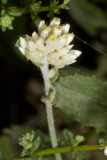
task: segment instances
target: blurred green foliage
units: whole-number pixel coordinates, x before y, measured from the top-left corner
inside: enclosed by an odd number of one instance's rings
[[[106,14],[103,9],[102,9],[93,3],[88,1],[89,0],[71,0],[69,4],[70,10],[69,9],[70,14],[74,19],[81,27],[83,29],[90,35],[94,36],[98,34],[99,29],[107,29],[107,19]],[[102,3],[103,5],[103,0]]]
[[[58,105],[64,112],[66,114],[72,119],[80,122],[82,125],[94,127],[99,130],[107,129],[107,109],[106,111],[107,105],[106,99],[107,95],[106,84],[92,77],[87,77],[79,75],[73,75],[75,76],[65,77],[61,78],[56,86],[58,98]],[[74,20],[76,24],[70,24],[74,28],[78,27],[76,25],[77,23],[79,28],[76,34],[83,34],[82,37],[87,36],[87,39],[90,39],[89,43],[100,50],[106,52],[107,48],[107,27],[106,6],[107,0],[101,0],[70,0],[69,5],[69,17],[63,11],[62,19],[65,23],[70,18]],[[23,56],[19,52],[15,46],[16,41],[19,36],[24,34],[28,34],[37,29],[34,25],[29,15],[23,15],[22,17],[18,17],[14,20],[13,24],[14,26],[14,30],[3,33],[0,30],[0,34],[1,54],[5,55],[4,62],[5,62],[7,57],[7,61],[15,67],[20,68],[20,71],[24,70],[24,71],[28,72],[29,66],[27,62]],[[4,134],[0,138],[0,148],[1,160],[12,160],[13,157],[18,157],[20,150],[17,145],[19,137],[28,132],[32,130],[29,127],[13,126],[12,127],[4,130]],[[98,56],[99,52],[95,53],[93,49],[90,55],[94,54],[97,65],[96,69],[94,70],[87,69],[86,66],[81,65],[81,61],[76,67],[76,70],[73,71],[72,66],[65,69],[61,71],[64,76],[70,74],[71,76],[72,72],[79,72],[77,69],[81,69],[86,75],[95,74],[102,79],[106,81],[107,79],[107,67],[106,58],[104,55]],[[85,159],[90,160],[94,159],[100,160],[106,159],[102,153],[98,152],[93,153],[89,152],[90,153],[84,154]],[[35,130],[38,136],[42,137],[42,141],[43,145],[42,148],[50,147],[50,143],[49,138],[46,134],[42,133],[39,131]],[[36,25],[37,25],[41,19],[47,18],[47,12],[46,14],[40,14],[39,18],[32,14],[32,18]],[[17,5],[21,6],[25,6],[25,2],[26,3],[31,1],[24,2],[26,1],[13,1],[12,0],[8,1],[9,5],[17,6]],[[53,10],[55,11],[49,10],[48,17],[52,17],[55,13],[59,14],[58,10]],[[70,125],[71,129],[75,130],[75,126],[70,119]],[[68,155],[64,155],[65,159],[71,160],[71,156],[69,153]],[[52,2],[52,1],[44,0],[43,3],[45,4]],[[2,4],[6,4],[6,0],[2,0]],[[83,56],[87,53],[88,48],[83,54]],[[53,157],[49,157],[48,160],[53,160]],[[79,33],[80,29],[82,29],[83,33]],[[59,131],[59,135],[61,135],[63,131]],[[58,123],[60,123],[61,115],[59,119]],[[50,5],[55,5],[56,1],[53,1],[55,3]],[[65,127],[63,123],[61,128]],[[69,0],[65,0],[65,4]],[[44,139],[45,135],[48,138]],[[63,19],[64,13],[65,17]],[[87,96],[87,92],[89,93]],[[70,102],[68,105],[68,101]],[[85,60],[88,61],[88,59]],[[78,131],[78,125],[77,128]]]
[[[15,150],[13,148],[12,142],[10,138],[6,136],[1,136],[0,139],[0,146],[1,156],[0,160],[13,160],[11,159],[15,158],[16,154],[15,155]]]

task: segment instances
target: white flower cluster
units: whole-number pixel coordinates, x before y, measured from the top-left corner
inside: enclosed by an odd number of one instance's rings
[[[38,27],[38,34],[35,32],[32,33],[32,36],[25,35],[24,37],[20,37],[16,44],[23,55],[25,55],[27,58],[28,59],[36,63],[41,64],[44,62],[44,58],[47,57],[48,57],[48,63],[56,67],[57,68],[62,68],[66,65],[72,64],[72,63],[76,62],[76,58],[81,54],[81,52],[77,50],[72,50],[73,45],[70,45],[70,44],[74,37],[74,33],[69,33],[70,24],[60,25],[60,18],[55,17],[50,23],[48,27],[45,23],[45,21],[41,21]]]
[[[104,155],[107,156],[107,146],[106,146],[104,151]]]

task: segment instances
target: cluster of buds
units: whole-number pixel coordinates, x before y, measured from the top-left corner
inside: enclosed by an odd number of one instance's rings
[[[6,27],[7,28],[11,30],[13,29],[12,23],[14,19],[14,17],[7,14],[6,13],[4,10],[1,11],[0,24],[2,31],[6,31]]]
[[[34,136],[34,132],[32,130],[32,133],[28,133],[25,135],[23,135],[23,137],[19,139],[19,146],[20,144],[23,148],[28,150],[28,149],[32,148],[33,144]]]
[[[16,45],[22,53],[22,54],[26,56],[26,58],[30,60],[37,65],[44,65],[44,58],[47,57],[48,57],[48,63],[56,67],[57,68],[62,68],[66,66],[64,65],[69,65],[75,62],[76,62],[76,58],[81,54],[81,52],[77,50],[72,50],[73,45],[70,45],[74,37],[74,33],[69,33],[70,24],[60,25],[60,18],[56,18],[56,16],[50,23],[48,27],[45,23],[45,21],[41,21],[38,27],[38,34],[35,32],[32,33],[32,36],[26,35],[22,37],[19,38],[16,44]]]

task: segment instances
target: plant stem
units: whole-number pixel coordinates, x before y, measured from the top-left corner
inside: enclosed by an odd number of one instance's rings
[[[7,7],[2,7],[2,9],[6,11],[9,15],[16,16],[20,16],[24,13],[26,13],[25,10],[25,8],[11,7],[5,8]],[[28,13],[28,12],[27,11],[27,13]]]
[[[63,153],[75,151],[82,151],[97,150],[101,150],[105,148],[107,146],[103,146],[103,147],[100,145],[93,145],[87,146],[89,145],[85,145],[81,146],[71,147],[71,146],[59,148],[49,149],[39,151],[35,152],[35,156],[38,156],[43,155],[44,156],[53,154],[58,153]]]
[[[30,10],[26,10],[26,6],[25,8],[11,7],[5,8],[7,7],[2,7],[2,9],[3,9],[11,15],[14,16],[21,16],[22,14],[31,13],[31,11]],[[50,11],[50,6],[46,6],[44,7],[40,7],[40,12]],[[63,5],[57,5],[54,7],[54,11],[56,9],[66,9],[65,5],[61,4]]]
[[[50,6],[44,6],[46,7],[41,7],[40,11],[41,9],[41,12],[48,11],[50,10]],[[65,9],[63,5],[58,5],[53,8],[54,10],[57,9]]]
[[[88,145],[90,146],[86,145],[82,145],[82,146],[71,147],[71,146],[59,148],[47,149],[42,150],[38,151],[35,152],[34,156],[45,156],[54,154],[59,153],[65,153],[75,151],[85,151],[100,150],[105,149],[106,145],[105,146],[97,145]],[[15,160],[19,160],[24,158],[17,158],[19,159],[13,159]],[[27,158],[25,159],[27,160]]]
[[[46,104],[46,111],[48,124],[49,132],[51,140],[52,147],[54,148],[58,146],[56,134],[55,130],[55,126],[54,121],[52,104],[48,101],[44,104]],[[44,81],[45,89],[45,96],[48,96],[49,94],[49,92],[51,88],[51,84],[49,80],[49,72],[48,63],[47,59],[48,60],[47,56],[45,56],[44,60],[43,64],[44,62],[44,66],[40,67]],[[55,154],[56,160],[62,160],[61,156],[58,152],[58,154]]]

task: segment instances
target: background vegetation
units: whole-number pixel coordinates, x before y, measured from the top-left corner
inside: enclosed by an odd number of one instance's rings
[[[16,41],[20,35],[31,34],[34,30],[38,31],[31,18],[30,14],[26,14],[16,18],[13,22],[14,30],[8,30],[5,32],[0,31],[0,72],[1,76],[0,81],[0,104],[1,108],[0,117],[0,148],[2,155],[1,159],[6,160],[10,160],[14,157],[19,156],[21,148],[18,145],[18,138],[28,131],[35,130],[37,134],[43,136],[44,134],[48,135],[48,131],[44,104],[40,100],[43,93],[43,81],[39,70],[33,64],[28,61],[23,57],[15,46]],[[85,76],[95,76],[104,82],[107,80],[107,56],[102,53],[106,53],[107,47],[107,0],[70,0],[68,7],[69,7],[69,10],[61,10],[59,15],[55,15],[61,17],[63,23],[70,23],[71,27],[70,31],[74,33],[78,37],[83,40],[79,40],[79,39],[75,37],[74,41],[75,48],[82,51],[82,54],[79,59],[77,63],[60,70],[61,76],[71,75],[75,73],[78,73]],[[107,101],[106,106],[102,103],[106,101],[107,85],[95,79],[94,82],[87,79],[82,79],[78,74],[70,80],[66,79],[71,82],[70,86],[65,86],[63,79],[59,81],[60,86],[59,91],[63,88],[70,88],[71,91],[66,90],[66,95],[73,94],[71,95],[74,96],[74,101],[72,105],[68,106],[71,110],[71,112],[67,111],[66,108],[63,111],[58,108],[54,108],[55,122],[56,127],[58,132],[58,136],[62,138],[61,145],[64,140],[62,132],[66,127],[76,135],[80,134],[83,135],[88,132],[89,132],[95,128],[99,130],[103,129],[103,133],[95,136],[87,140],[87,144],[94,144],[98,143],[98,139],[101,137],[106,139],[107,121],[106,114],[107,116]],[[75,100],[75,91],[72,87],[73,82],[76,81],[77,76],[81,83],[86,85],[84,86],[78,84],[77,88],[82,92],[81,88],[85,89],[88,85],[88,90],[92,91],[91,100],[95,99],[94,95],[98,96],[99,101],[94,103],[94,112],[89,110],[93,103],[89,103],[85,92],[82,93],[84,102]],[[105,160],[106,158],[101,151],[94,151],[84,154],[84,159],[91,160]],[[14,1],[10,0],[8,2],[8,6],[13,6],[24,7],[29,4],[30,0],[18,0]],[[85,105],[82,103],[88,103],[88,112],[79,109],[79,105]],[[49,19],[45,13],[40,13],[41,19],[45,19],[49,23]],[[71,153],[63,155],[65,159],[71,159]],[[48,0],[43,0],[42,2],[44,6],[48,5],[50,1]],[[46,142],[48,147],[50,146],[49,141],[49,137],[47,137]],[[97,84],[98,90],[97,91],[92,89]],[[84,41],[85,41],[93,46],[91,47],[82,41]],[[97,106],[96,104],[102,104],[102,108]],[[72,110],[74,106],[78,110]],[[60,101],[59,106],[64,103]],[[92,134],[96,134],[96,132],[91,132]],[[65,95],[61,95],[62,99]],[[97,48],[97,50],[93,48],[93,47]],[[68,95],[68,101],[70,100]],[[60,97],[60,92],[58,94]],[[98,115],[96,112],[97,109]],[[79,110],[81,115],[80,117]],[[71,92],[73,89],[73,93]],[[104,94],[102,93],[104,90]],[[83,118],[85,115],[85,119]]]

